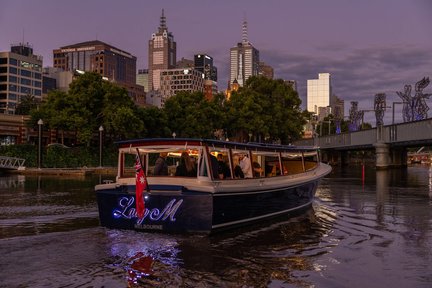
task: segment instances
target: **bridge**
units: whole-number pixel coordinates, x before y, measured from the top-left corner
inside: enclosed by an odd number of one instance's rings
[[[14,157],[0,156],[0,171],[9,170],[16,170],[23,169],[24,167],[25,159],[17,158]]]
[[[311,146],[309,145],[319,146],[322,152],[323,160],[332,163],[346,164],[349,160],[349,151],[362,150],[375,150],[375,164],[378,169],[384,169],[394,166],[402,166],[407,165],[407,148],[432,145],[432,118],[418,121],[381,126],[375,128],[353,132],[330,135],[295,141],[293,144],[301,146]]]

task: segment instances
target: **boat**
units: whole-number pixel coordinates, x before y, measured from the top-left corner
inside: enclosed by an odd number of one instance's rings
[[[320,181],[326,175],[332,171],[330,166],[320,162],[319,147],[304,147],[258,143],[243,143],[206,139],[172,138],[147,138],[128,140],[117,142],[119,150],[118,157],[118,171],[115,181],[108,181],[95,186],[100,222],[101,226],[116,229],[129,229],[147,231],[157,231],[169,233],[197,233],[209,234],[218,231],[237,227],[279,216],[295,215],[310,208]],[[193,172],[188,175],[178,173],[185,163],[192,163]],[[248,162],[254,173],[242,173],[237,171]],[[159,171],[161,156],[166,164],[164,175],[160,175]],[[222,165],[226,170],[220,170]]]

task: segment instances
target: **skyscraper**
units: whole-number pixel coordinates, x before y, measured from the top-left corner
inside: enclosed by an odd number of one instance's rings
[[[164,14],[164,10],[162,10],[162,14],[160,18],[160,25],[157,32],[152,34],[151,39],[149,42],[149,57],[148,61],[149,79],[149,90],[160,90],[160,70],[173,69],[176,67],[176,43],[173,36],[171,32],[169,32],[166,23],[166,18]]]
[[[320,111],[324,111],[328,107],[330,106],[330,98],[332,94],[331,77],[329,73],[318,73],[318,79],[307,80],[307,110],[316,114],[320,117]]]
[[[206,80],[211,80],[217,82],[217,69],[213,64],[213,58],[210,56],[206,54],[198,54],[194,55],[194,68],[204,74]]]
[[[72,71],[79,70],[87,72],[96,72],[109,79],[118,83],[136,84],[136,62],[137,58],[129,53],[98,40],[94,40],[70,45],[62,47],[53,51],[54,67],[63,69],[65,71]]]
[[[242,42],[237,44],[237,46],[230,49],[230,83],[233,83],[235,79],[241,87],[243,86],[247,79],[251,76],[255,76],[259,75],[259,51],[248,41],[247,26],[247,22],[245,19],[243,22],[242,38]]]
[[[108,80],[114,82],[128,91],[128,94],[136,104],[141,106],[145,104],[145,96],[144,87],[136,84],[136,62],[137,58],[129,53],[98,40],[94,40],[70,45],[53,50],[54,67],[73,72],[79,70],[86,72],[96,72],[100,74]]]
[[[0,113],[10,114],[14,114],[16,107],[19,103],[22,97],[27,96],[34,96],[35,99],[40,101],[42,98],[42,57],[33,54],[33,48],[28,44],[21,43],[16,45],[11,45],[11,52],[0,52]]]

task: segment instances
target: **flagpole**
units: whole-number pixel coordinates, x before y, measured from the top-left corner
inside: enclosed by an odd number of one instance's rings
[[[147,181],[146,172],[142,163],[141,157],[139,151],[139,150],[137,147],[136,149],[139,161],[141,168],[143,171],[144,176],[147,183],[146,187],[146,191],[149,192],[149,186]]]

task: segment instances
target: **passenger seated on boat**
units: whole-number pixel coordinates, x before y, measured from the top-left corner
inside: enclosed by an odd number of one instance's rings
[[[169,153],[163,152],[161,153],[160,153],[155,163],[154,171],[154,175],[168,175],[168,166],[166,162],[166,158],[168,154]]]
[[[218,154],[217,156],[218,164],[218,174],[220,179],[225,179],[230,177],[231,175],[230,170],[228,166],[225,162],[222,154]]]
[[[239,164],[239,162],[238,155],[234,155],[233,158],[233,163],[234,171],[233,169],[234,178],[244,178],[244,174]]]
[[[194,162],[186,151],[185,151],[181,153],[180,164],[177,166],[175,176],[177,176],[196,177],[197,174],[195,164]]]
[[[261,177],[263,170],[260,165],[259,163],[254,161],[252,165],[253,166],[254,176],[255,177]]]
[[[236,165],[234,169],[234,174],[235,178],[244,178],[244,174],[240,166],[238,165]]]

